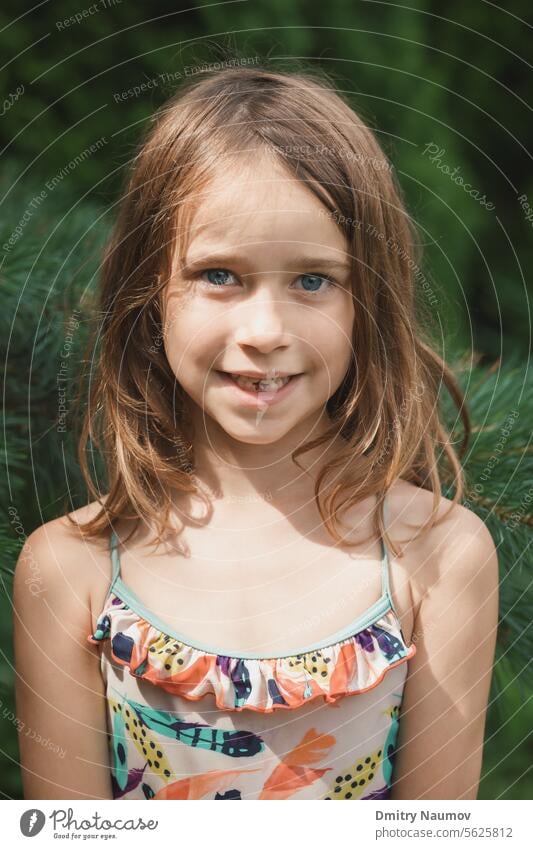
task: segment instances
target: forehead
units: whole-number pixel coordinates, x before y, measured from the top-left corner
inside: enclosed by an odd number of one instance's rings
[[[230,247],[255,244],[258,249],[265,244],[279,243],[281,249],[283,242],[289,249],[292,242],[297,248],[302,243],[325,246],[334,251],[345,252],[347,248],[345,236],[311,188],[291,174],[273,156],[257,154],[257,162],[244,159],[218,169],[214,177],[194,201],[195,211],[190,215],[186,253],[188,258],[213,248]]]

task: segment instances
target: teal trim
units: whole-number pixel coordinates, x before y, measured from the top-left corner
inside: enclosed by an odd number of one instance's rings
[[[389,576],[390,564],[388,550],[384,539],[382,538],[381,542],[382,548],[382,595],[387,598],[390,607],[398,621],[401,631],[401,621],[395,606],[390,589],[390,580]],[[388,511],[388,506],[385,498],[383,505],[384,524],[386,530]]]
[[[161,632],[191,647],[210,654],[252,660],[281,659],[322,649],[349,638],[375,623],[393,607],[389,589],[388,568],[388,552],[382,539],[382,557],[381,564],[382,596],[355,620],[335,633],[328,636],[319,642],[288,650],[283,655],[272,655],[268,657],[253,653],[242,653],[236,654],[199,642],[191,642],[190,638],[172,628],[144,605],[140,599],[122,580],[120,573],[120,560],[117,548],[118,538],[113,530],[111,537],[111,553],[113,564],[113,576],[111,588],[131,610]]]
[[[381,575],[382,597],[390,597],[388,568],[389,568],[388,554],[386,546],[384,541],[382,538],[381,543],[382,550],[381,571]]]
[[[110,547],[112,567],[112,576],[109,591],[111,593],[117,581],[120,577],[120,560],[117,546],[118,544],[118,538],[114,530],[112,530],[110,540]]]

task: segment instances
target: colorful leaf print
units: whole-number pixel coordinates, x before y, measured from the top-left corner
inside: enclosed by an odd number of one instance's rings
[[[133,703],[126,699],[121,703],[113,699],[109,699],[114,715],[114,722],[118,722],[118,728],[128,732],[129,737],[149,768],[152,774],[158,775],[166,783],[174,774],[172,767],[160,743],[157,738],[143,721]],[[123,789],[128,776],[121,775],[121,782],[119,786]],[[119,742],[113,744],[116,751],[124,740],[120,738]]]
[[[162,633],[159,638],[150,645],[149,650],[149,655],[150,665],[156,668],[160,668],[165,670],[169,677],[176,675],[183,672],[184,660],[184,645],[168,635]]]
[[[217,655],[216,665],[220,667],[224,674],[228,676],[234,685],[235,695],[235,707],[240,707],[244,705],[250,696],[252,689],[250,674],[247,665],[243,659],[237,659],[230,657],[222,655]]]
[[[360,798],[362,794],[374,777],[383,758],[383,750],[380,748],[374,752],[357,760],[344,769],[340,770],[336,778],[332,789],[322,798],[327,799],[339,799],[343,800]]]
[[[128,704],[134,709],[139,719],[145,726],[166,736],[175,739],[188,746],[216,751],[231,757],[251,757],[264,750],[265,744],[261,738],[249,731],[242,731],[238,730],[228,731],[215,728],[206,724],[185,721],[171,713],[154,709],[127,699]]]
[[[269,678],[267,684],[269,694],[272,698],[273,704],[282,704],[287,705],[286,701],[280,692],[278,686],[276,682],[273,678]]]
[[[359,633],[354,635],[355,642],[365,651],[369,653],[374,652],[374,643],[372,638],[372,634],[371,627],[363,630]]]
[[[327,734],[319,734],[314,728],[310,728],[305,734],[300,744],[292,749],[283,759],[284,763],[288,765],[308,765],[316,763],[324,757],[336,743],[336,739],[333,735]]]
[[[144,795],[147,800],[152,799],[156,796],[153,789],[147,783],[143,783],[142,788]]]
[[[245,769],[241,770],[217,770],[183,779],[172,783],[160,789],[153,797],[157,800],[169,799],[184,800],[196,800],[204,798],[210,792],[223,790],[235,782],[235,778],[247,773],[259,772],[260,769]]]
[[[308,729],[301,742],[288,753],[276,767],[266,781],[259,797],[262,800],[275,800],[286,799],[303,788],[315,782],[332,768],[325,768],[317,769],[307,766],[320,760],[327,755],[336,742],[336,738],[332,735],[319,734],[315,729]]]
[[[391,722],[384,747],[385,753],[383,768],[384,777],[387,784],[391,786],[394,767],[394,762],[396,750],[396,743],[399,730],[399,706],[395,704],[388,712],[391,718]]]
[[[117,632],[112,638],[111,643],[113,654],[125,663],[130,663],[132,658],[135,647],[135,643],[132,637],[121,632]]]
[[[289,667],[304,669],[310,676],[320,682],[328,679],[333,667],[327,665],[333,662],[327,650],[316,650],[307,652],[303,654],[299,654],[286,658]]]
[[[264,786],[259,798],[262,800],[280,800],[289,798],[290,796],[313,783],[332,769],[330,768],[312,768],[296,766],[294,767],[288,767],[282,762],[274,771]]]
[[[146,764],[141,768],[134,768],[128,772],[127,782],[124,788],[120,788],[113,773],[111,775],[113,799],[118,799],[135,789],[143,779],[144,772],[147,766]]]
[[[126,788],[128,780],[128,769],[127,758],[128,744],[125,733],[125,722],[122,711],[122,706],[110,697],[109,702],[113,711],[113,720],[111,741],[112,753],[112,770],[118,786],[122,791]]]
[[[103,613],[98,619],[96,626],[95,632],[92,636],[93,641],[96,642],[102,641],[110,636],[110,618],[107,613]]]
[[[375,634],[379,646],[388,660],[394,660],[394,658],[402,658],[406,655],[405,646],[398,638],[376,625],[373,625],[372,628]]]

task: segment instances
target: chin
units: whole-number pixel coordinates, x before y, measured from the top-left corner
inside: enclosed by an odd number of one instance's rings
[[[284,431],[279,433],[269,433],[266,431],[258,429],[257,431],[237,432],[232,432],[223,428],[227,436],[236,441],[244,444],[261,446],[272,445],[282,440],[288,431]]]
[[[281,428],[278,423],[270,423],[264,418],[255,423],[255,418],[252,418],[247,427],[242,427],[234,428],[218,420],[217,424],[227,437],[244,444],[261,446],[272,445],[280,441],[287,436],[293,427],[285,427]]]

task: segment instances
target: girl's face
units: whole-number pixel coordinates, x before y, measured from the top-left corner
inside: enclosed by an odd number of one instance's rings
[[[208,417],[230,438],[249,444],[272,444],[293,432],[298,439],[318,437],[328,417],[324,406],[340,385],[351,361],[354,308],[351,290],[350,259],[345,238],[313,193],[269,157],[258,157],[258,162],[223,170],[202,194],[200,205],[191,223],[190,239],[183,267],[177,265],[164,296],[164,346],[171,369],[191,400],[193,416]],[[237,385],[233,376],[246,372],[270,377],[291,375],[289,382],[276,392],[276,385],[262,383],[259,391]]]

